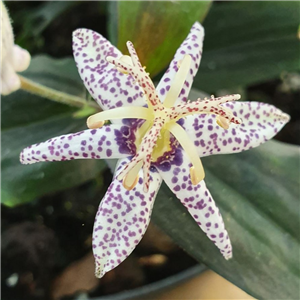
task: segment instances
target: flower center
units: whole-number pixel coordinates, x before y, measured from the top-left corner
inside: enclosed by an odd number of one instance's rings
[[[119,71],[132,76],[143,90],[147,101],[148,107],[122,107],[98,113],[88,118],[87,122],[88,128],[98,128],[104,125],[105,120],[131,118],[144,119],[145,121],[141,127],[137,129],[136,138],[137,153],[118,175],[118,179],[123,181],[123,186],[128,189],[132,189],[137,182],[138,177],[138,173],[143,167],[144,181],[144,191],[147,192],[149,187],[149,170],[151,163],[155,161],[165,153],[171,150],[170,141],[170,133],[174,136],[187,154],[192,164],[190,171],[191,182],[195,185],[205,178],[204,172],[202,164],[194,144],[189,138],[186,132],[177,122],[180,119],[192,114],[213,114],[217,115],[217,124],[225,129],[229,128],[230,123],[240,124],[241,120],[233,115],[231,111],[225,108],[220,104],[241,99],[239,95],[232,95],[216,98],[212,97],[204,100],[199,99],[193,102],[184,102],[174,105],[179,96],[189,72],[191,63],[191,56],[185,55],[182,60],[178,63],[179,68],[163,103],[159,98],[154,85],[149,76],[145,71],[140,62],[131,41],[126,43],[131,56],[123,56],[119,59],[111,57],[107,57],[107,61],[115,65]]]

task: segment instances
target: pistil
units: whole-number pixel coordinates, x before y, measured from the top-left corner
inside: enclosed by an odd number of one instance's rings
[[[230,123],[240,124],[242,121],[229,110],[221,105],[227,102],[235,101],[240,99],[240,95],[231,95],[215,98],[213,96],[209,99],[191,101],[174,105],[179,96],[184,84],[190,69],[191,60],[191,56],[185,55],[179,64],[179,69],[165,98],[163,103],[161,103],[153,83],[141,64],[134,48],[131,42],[127,42],[127,46],[131,57],[123,56],[119,59],[107,56],[107,60],[115,65],[119,71],[133,77],[143,90],[147,100],[148,107],[124,107],[112,109],[108,111],[98,113],[90,117],[87,122],[89,128],[95,128],[103,126],[106,120],[130,118],[142,119],[146,120],[142,126],[137,129],[136,139],[137,149],[137,153],[118,175],[117,178],[123,181],[123,186],[128,190],[133,189],[138,181],[138,174],[141,168],[143,168],[144,191],[147,192],[149,187],[149,171],[151,163],[164,154],[166,150],[170,148],[170,133],[175,137],[188,156],[192,165],[190,169],[190,176],[192,184],[196,185],[203,180],[205,175],[203,167],[194,144],[189,138],[185,130],[176,122],[180,119],[192,114],[213,114],[217,115],[217,124],[226,130],[229,128]],[[157,142],[163,133],[162,141]]]
[[[137,176],[140,169],[134,168],[138,164],[143,167],[144,179],[144,191],[147,192],[149,187],[149,170],[151,162],[151,155],[155,146],[161,130],[165,123],[164,119],[160,117],[155,118],[152,126],[142,139],[140,147],[137,151],[137,153],[129,163],[125,167],[118,176],[118,180],[125,180],[126,183],[128,175],[131,178]]]
[[[231,111],[225,108],[220,105],[225,103],[235,101],[240,99],[240,94],[232,94],[234,95],[229,95],[216,98],[212,97],[208,99],[201,100],[200,98],[195,101],[186,103],[180,104],[171,108],[170,117],[172,119],[177,120],[192,114],[213,114],[218,115],[232,123],[239,124],[243,123],[241,119],[237,117],[235,117]]]

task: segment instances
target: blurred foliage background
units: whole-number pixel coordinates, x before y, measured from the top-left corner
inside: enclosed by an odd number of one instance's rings
[[[44,85],[88,99],[88,95],[78,75],[72,55],[72,30],[83,27],[99,32],[125,53],[125,42],[130,39],[136,47],[141,60],[155,81],[159,79],[196,19],[205,26],[203,58],[193,86],[193,99],[197,97],[197,89],[209,94],[220,95],[231,93],[241,93],[243,101],[257,101],[271,103],[292,116],[291,120],[275,138],[281,142],[272,141],[261,147],[239,155],[217,156],[204,159],[204,166],[207,170],[207,183],[223,215],[233,243],[235,259],[226,263],[181,206],[164,186],[160,192],[154,210],[153,220],[191,255],[257,298],[262,299],[297,299],[299,291],[299,148],[295,146],[300,144],[300,111],[299,18],[300,2],[283,1],[269,2],[256,1],[252,2],[166,1],[122,1],[118,2],[54,1],[45,2],[9,1],[7,5],[12,19],[17,44],[27,49],[33,57],[30,67],[22,75]],[[91,160],[37,164],[23,167],[19,162],[19,154],[22,148],[54,136],[85,129],[85,119],[78,117],[78,109],[53,102],[20,90],[2,99],[2,201],[6,206],[19,208],[39,203],[40,197],[71,188],[87,182],[105,189],[109,183],[102,179],[106,166],[104,162]]]

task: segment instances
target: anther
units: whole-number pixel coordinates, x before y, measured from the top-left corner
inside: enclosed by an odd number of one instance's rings
[[[230,120],[227,119],[219,115],[218,115],[216,119],[217,124],[221,127],[225,129],[228,129],[230,125]]]
[[[204,170],[203,168],[199,169],[196,169],[193,165],[190,169],[190,175],[191,181],[193,185],[197,185],[198,183],[204,179],[205,175]]]
[[[122,184],[124,188],[128,190],[132,190],[136,185],[138,181],[139,177],[138,175],[137,175],[134,181],[131,183],[127,180],[128,178],[128,176],[125,176],[123,179]]]
[[[125,189],[130,190],[134,188],[138,181],[139,175],[140,174],[138,174],[143,164],[143,163],[142,159],[141,161],[137,162],[129,171],[125,168],[117,177],[118,180],[122,180],[122,183]],[[128,169],[128,164],[127,167]]]
[[[94,129],[101,128],[105,123],[105,121],[92,121],[92,117],[91,119],[92,116],[88,118],[87,121],[87,127],[90,129]]]

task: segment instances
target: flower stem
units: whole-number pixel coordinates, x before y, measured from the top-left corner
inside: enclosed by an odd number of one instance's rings
[[[69,105],[71,106],[80,107],[80,108],[88,106],[96,109],[100,111],[101,109],[97,104],[96,102],[88,101],[80,97],[75,96],[62,92],[56,90],[42,85],[24,77],[19,75],[19,76],[21,83],[21,89],[31,93],[53,101]]]

